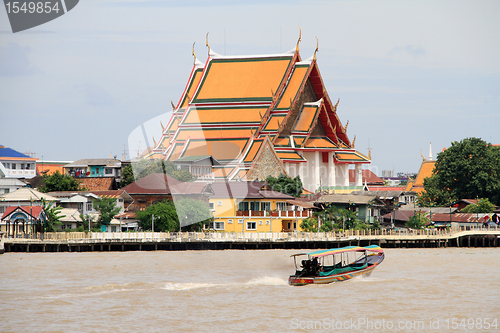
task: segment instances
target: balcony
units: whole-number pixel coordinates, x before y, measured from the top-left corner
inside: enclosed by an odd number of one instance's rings
[[[284,211],[261,211],[243,210],[239,210],[236,212],[236,216],[249,217],[263,217],[286,218],[306,218],[312,216],[312,212],[310,210],[298,211],[290,211],[292,210]]]

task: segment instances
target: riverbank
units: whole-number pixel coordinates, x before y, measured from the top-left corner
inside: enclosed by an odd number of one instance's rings
[[[364,246],[375,244],[385,248],[430,248],[453,247],[500,247],[500,232],[499,228],[491,229],[480,228],[470,230],[457,230],[449,231],[427,230],[416,232],[383,232],[377,233],[356,231],[351,233],[347,232],[313,233],[298,232],[294,233],[221,233],[217,232],[203,233],[188,232],[182,233],[143,232],[125,233],[49,233],[40,235],[39,239],[21,238],[5,238],[5,252],[101,252],[124,251],[175,251],[198,250],[247,250],[270,249],[311,249],[332,248],[355,245]]]

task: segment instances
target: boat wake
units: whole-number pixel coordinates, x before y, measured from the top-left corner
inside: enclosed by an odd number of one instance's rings
[[[163,289],[168,290],[189,290],[207,288],[241,288],[242,286],[246,287],[259,286],[278,286],[282,285],[286,286],[288,282],[284,279],[279,277],[266,276],[262,277],[258,277],[248,281],[241,283],[234,282],[224,283],[194,283],[190,282],[184,283],[166,283]]]
[[[209,289],[220,288],[227,289],[250,288],[258,286],[287,286],[287,281],[281,277],[269,276],[257,277],[247,281],[239,282],[213,283],[183,282],[158,282],[150,283],[146,282],[116,283],[111,283],[100,285],[86,287],[69,292],[66,290],[62,293],[57,290],[52,290],[49,295],[43,295],[35,297],[35,299],[64,299],[78,297],[94,297],[116,293],[157,290],[176,291],[186,291],[200,289]]]

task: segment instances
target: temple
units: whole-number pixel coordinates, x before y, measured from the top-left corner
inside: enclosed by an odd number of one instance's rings
[[[354,146],[355,138],[351,141],[347,135],[347,124],[343,126],[337,113],[338,101],[332,102],[325,88],[318,66],[316,56],[317,48],[312,57],[302,61],[299,51],[300,37],[296,49],[282,54],[251,56],[222,56],[213,52],[208,44],[208,58],[205,64],[196,59],[193,48],[194,63],[186,86],[177,105],[172,104],[174,110],[168,124],[162,127],[162,136],[145,158],[160,158],[174,162],[190,156],[203,158],[209,156],[218,163],[212,165],[209,177],[216,181],[246,181],[263,180],[270,175],[277,177],[282,173],[292,177],[300,176],[306,190],[317,191],[321,188],[339,193],[348,188],[362,187],[362,164],[370,164],[370,158],[356,151]],[[349,184],[349,171],[351,165],[355,170],[355,184]]]

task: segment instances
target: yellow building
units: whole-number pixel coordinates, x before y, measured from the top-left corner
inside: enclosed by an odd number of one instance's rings
[[[227,182],[215,183],[211,184],[214,194],[210,199],[210,208],[214,217],[214,222],[212,228],[219,231],[234,232],[275,232],[300,230],[300,224],[304,218],[312,216],[312,209],[314,206],[306,202],[301,201],[289,195],[271,190],[265,182],[253,181],[255,182]]]

